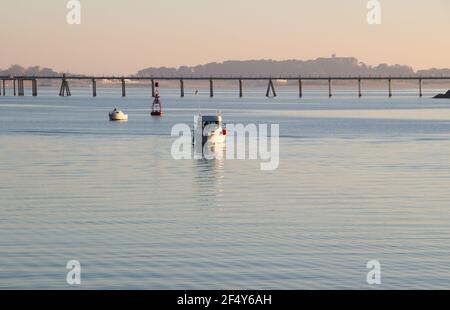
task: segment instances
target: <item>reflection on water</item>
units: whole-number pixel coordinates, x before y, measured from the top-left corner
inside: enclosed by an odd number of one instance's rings
[[[366,263],[374,258],[382,263],[382,288],[450,288],[450,239],[447,232],[450,228],[450,162],[450,124],[447,120],[424,117],[389,118],[390,110],[414,109],[416,113],[433,114],[432,109],[450,110],[445,103],[408,98],[396,99],[384,104],[385,99],[306,100],[301,103],[291,98],[277,98],[276,107],[269,101],[252,98],[238,100],[233,96],[201,101],[205,108],[221,108],[227,123],[279,123],[281,132],[279,169],[272,171],[260,171],[260,161],[214,159],[174,160],[171,155],[171,127],[177,123],[191,123],[201,98],[181,100],[174,95],[165,101],[166,116],[155,121],[148,116],[150,98],[142,97],[122,100],[112,96],[95,98],[0,98],[0,288],[69,288],[65,282],[67,261],[75,259],[82,263],[82,288],[197,289],[313,289],[366,288]],[[120,106],[129,116],[129,123],[117,124],[108,121],[107,113],[112,106]],[[365,118],[373,109],[381,109],[376,118]],[[324,114],[306,114],[304,110],[323,110]],[[345,110],[362,110],[360,117]]]
[[[200,197],[204,198],[203,203],[207,205],[217,204],[217,197],[223,194],[224,190],[223,186],[225,157],[226,149],[226,144],[224,143],[208,145],[207,144],[204,150],[203,147],[200,151],[194,147],[193,150],[195,158],[194,161],[196,168],[197,177],[196,177],[198,193]]]

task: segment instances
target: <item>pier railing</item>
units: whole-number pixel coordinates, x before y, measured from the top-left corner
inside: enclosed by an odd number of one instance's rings
[[[276,93],[275,86],[273,81],[281,80],[286,81],[296,81],[298,84],[298,90],[299,98],[303,97],[304,81],[326,81],[328,84],[328,94],[330,98],[333,96],[332,87],[334,81],[353,81],[357,82],[358,88],[358,97],[362,97],[362,81],[386,81],[388,92],[388,98],[393,96],[392,82],[401,80],[404,81],[417,81],[418,93],[419,98],[423,96],[423,81],[429,81],[450,80],[450,76],[299,76],[295,77],[291,76],[219,76],[203,77],[193,76],[189,77],[183,76],[151,76],[147,77],[135,76],[91,76],[65,75],[59,76],[0,76],[0,95],[6,96],[6,81],[12,81],[13,91],[13,96],[25,96],[24,81],[31,82],[31,89],[32,96],[38,96],[38,80],[57,80],[61,81],[59,96],[71,96],[69,84],[69,80],[83,80],[90,81],[92,86],[92,96],[97,97],[97,80],[121,81],[122,97],[126,97],[126,81],[138,81],[151,83],[152,96],[155,97],[155,85],[157,81],[179,81],[180,93],[181,98],[185,96],[184,80],[209,82],[209,88],[210,98],[214,97],[214,81],[236,81],[238,86],[239,97],[243,97],[243,89],[244,81],[268,81],[266,97],[276,97]]]

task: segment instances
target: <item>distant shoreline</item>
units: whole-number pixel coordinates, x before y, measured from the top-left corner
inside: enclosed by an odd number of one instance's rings
[[[214,62],[201,65],[173,67],[149,67],[138,71],[130,76],[140,77],[163,76],[197,77],[204,76],[271,76],[275,77],[280,76],[382,76],[432,76],[436,77],[443,76],[450,76],[450,68],[433,68],[422,70],[416,70],[411,66],[399,64],[381,64],[374,66],[368,65],[354,57],[323,57],[310,60],[297,60],[297,59],[277,61],[268,59],[258,60],[231,60],[220,62]],[[0,69],[0,76],[17,76],[21,75],[50,76],[61,76],[64,72],[58,72],[53,69],[44,67],[36,66],[24,67],[16,64],[5,70]],[[68,72],[65,73],[68,75],[75,75]],[[95,74],[98,76],[104,75],[102,74]]]

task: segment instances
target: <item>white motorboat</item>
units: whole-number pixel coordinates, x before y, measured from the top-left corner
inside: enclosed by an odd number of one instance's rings
[[[109,117],[110,121],[127,121],[128,119],[128,115],[124,113],[116,108],[114,110],[109,113]]]
[[[206,116],[198,115],[194,124],[194,143],[203,146],[207,143],[210,145],[221,144],[225,142],[227,133],[226,126],[223,121],[222,116],[218,114],[214,116]]]

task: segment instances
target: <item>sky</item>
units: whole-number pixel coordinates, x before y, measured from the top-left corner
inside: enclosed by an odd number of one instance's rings
[[[382,63],[412,65],[415,69],[438,68],[450,68],[450,41],[447,34],[450,29],[450,0],[381,0],[381,25],[371,25],[367,24],[368,0],[103,0],[81,0],[81,25],[69,25],[65,17],[70,10],[66,7],[68,0],[1,0],[0,11],[0,68],[4,69],[15,63],[24,66],[38,65],[50,67],[58,71],[88,74],[130,74],[147,67],[193,65],[230,60],[271,59],[277,60],[294,59],[314,59],[318,57],[328,57],[333,54],[344,57],[353,56],[370,65]]]

